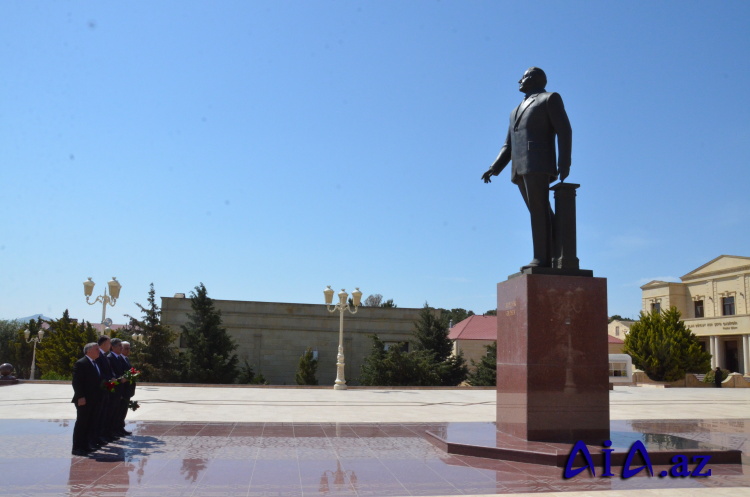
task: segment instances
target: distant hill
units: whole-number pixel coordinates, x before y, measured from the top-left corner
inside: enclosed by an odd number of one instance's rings
[[[52,319],[52,318],[47,317],[42,314],[37,314],[32,316],[20,318],[16,318],[16,320],[23,323],[27,323],[32,320],[36,320],[37,318],[41,317],[42,320],[46,320],[48,321]]]

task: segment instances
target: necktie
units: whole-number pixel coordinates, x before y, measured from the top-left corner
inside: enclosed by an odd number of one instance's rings
[[[101,377],[101,372],[96,362],[92,360],[91,359],[91,363],[95,366],[98,376]]]

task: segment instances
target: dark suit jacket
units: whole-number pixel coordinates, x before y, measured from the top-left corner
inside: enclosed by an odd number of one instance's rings
[[[103,379],[109,380],[115,377],[111,368],[110,363],[107,357],[104,353],[101,353],[99,357],[97,358],[96,362],[100,369]]]
[[[88,357],[84,356],[74,364],[72,385],[74,390],[73,403],[77,403],[78,399],[82,397],[86,399],[87,404],[98,401],[102,395],[101,385],[102,379],[94,366]]]
[[[125,387],[125,397],[129,398],[133,397],[135,392],[136,386],[136,380],[131,380]],[[131,370],[132,366],[127,358],[123,354],[121,357],[125,365],[126,370]]]
[[[113,352],[110,352],[107,357],[113,374],[116,378],[120,378],[124,373],[126,369],[126,366],[124,361],[121,357],[115,356]],[[117,386],[115,392],[121,396],[125,396],[128,385],[122,383]]]
[[[560,95],[553,92],[541,92],[530,96],[511,112],[509,127],[505,142],[492,168],[494,174],[499,174],[508,163],[512,161],[511,182],[518,184],[521,180],[521,176],[528,174],[547,174],[550,178],[550,183],[556,179],[559,172],[569,170],[571,161],[572,130]],[[556,161],[555,135],[559,150],[559,157]]]

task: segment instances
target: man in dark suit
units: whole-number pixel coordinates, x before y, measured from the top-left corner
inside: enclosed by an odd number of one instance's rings
[[[111,350],[107,357],[109,361],[113,374],[117,377],[120,383],[116,388],[113,401],[114,405],[113,411],[113,415],[110,421],[110,426],[111,432],[115,437],[120,437],[131,434],[124,431],[124,419],[127,411],[128,399],[126,396],[129,391],[129,385],[122,378],[127,369],[125,360],[121,357],[122,349],[122,340],[118,338],[111,339]]]
[[[491,182],[491,176],[496,176],[512,161],[511,181],[517,185],[530,212],[533,244],[533,259],[522,270],[533,267],[552,267],[553,251],[553,215],[549,200],[549,185],[559,177],[562,182],[568,175],[571,163],[572,130],[560,94],[545,91],[547,80],[545,72],[536,67],[530,67],[519,82],[519,90],[525,94],[524,101],[510,114],[510,123],[504,145],[491,167],[481,176],[485,183]],[[558,154],[556,158],[555,135],[557,139]]]
[[[77,415],[73,433],[73,442],[72,455],[84,456],[95,450],[94,443],[97,435],[95,414],[102,397],[101,385],[102,377],[95,360],[99,357],[100,352],[97,343],[93,342],[85,345],[83,351],[85,355],[74,364],[72,384],[75,393],[72,400],[77,410]]]
[[[96,414],[97,420],[97,440],[95,444],[100,447],[117,439],[111,430],[111,422],[113,415],[113,398],[114,394],[108,392],[104,392]],[[96,363],[101,373],[103,380],[109,381],[115,379],[116,377],[111,368],[107,355],[110,351],[111,343],[110,337],[106,335],[101,335],[97,341],[100,351],[100,356],[96,359]]]
[[[131,344],[126,341],[122,341],[122,352],[121,356],[125,363],[126,370],[132,369],[133,367],[129,360],[131,349]],[[136,385],[136,381],[133,379],[126,384],[125,395],[126,402],[129,403],[135,393]],[[130,435],[133,434],[125,429],[125,418],[127,415],[128,409],[126,406],[121,425],[122,431],[125,435]]]

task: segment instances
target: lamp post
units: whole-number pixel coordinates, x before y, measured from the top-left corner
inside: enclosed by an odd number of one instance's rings
[[[38,333],[38,337],[30,338],[30,331],[28,328],[24,330],[24,334],[26,342],[29,343],[33,342],[33,350],[31,368],[30,376],[30,380],[35,380],[35,354],[37,343],[41,342],[43,338],[44,334],[44,330],[40,329]]]
[[[334,386],[334,390],[347,390],[344,368],[345,367],[343,345],[343,334],[344,312],[346,310],[353,314],[357,312],[360,304],[362,293],[358,288],[352,293],[352,297],[354,308],[352,310],[347,301],[348,295],[343,288],[338,294],[339,302],[331,307],[332,305],[334,291],[329,284],[324,291],[326,305],[329,312],[332,313],[338,310],[340,313],[339,339],[337,359],[337,375]]]
[[[86,302],[90,305],[94,305],[97,303],[102,302],[102,318],[101,322],[103,326],[103,331],[99,334],[103,333],[112,322],[106,318],[106,310],[107,304],[113,307],[118,299],[122,285],[117,280],[114,276],[111,281],[108,282],[109,296],[107,293],[107,288],[105,288],[104,295],[97,296],[93,302],[88,301],[92,295],[95,284],[90,276],[87,281],[83,282],[84,290],[84,294],[86,298]]]

